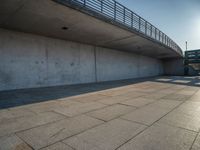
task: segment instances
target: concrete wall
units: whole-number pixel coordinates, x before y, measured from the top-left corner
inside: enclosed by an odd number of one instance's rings
[[[167,75],[184,75],[184,60],[182,58],[178,59],[177,58],[175,59],[170,59],[163,61],[164,69],[164,74]]]
[[[56,39],[39,36],[31,34],[28,34],[0,29],[0,91],[5,90],[39,87],[62,85],[66,85],[84,83],[124,79],[159,75],[163,73],[162,62],[159,60],[126,52],[124,52],[108,49],[77,43]]]

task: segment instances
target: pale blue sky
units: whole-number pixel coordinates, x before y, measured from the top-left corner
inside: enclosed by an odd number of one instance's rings
[[[188,41],[188,49],[192,50],[193,49],[200,49],[200,0],[116,0],[125,6],[129,8],[154,25],[169,36],[171,38],[184,50],[185,50],[185,41]]]

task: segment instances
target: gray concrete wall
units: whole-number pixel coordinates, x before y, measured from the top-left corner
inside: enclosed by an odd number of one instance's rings
[[[167,75],[184,75],[184,60],[182,58],[178,59],[177,58],[175,59],[170,59],[163,61],[164,69],[164,74]]]
[[[72,42],[40,36],[11,31],[0,29],[0,91],[5,90],[39,87],[62,85],[65,85],[105,81],[152,76],[163,74],[162,62],[152,58],[125,52],[98,47]]]

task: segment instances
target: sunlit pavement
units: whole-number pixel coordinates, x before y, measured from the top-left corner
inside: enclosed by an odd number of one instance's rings
[[[47,88],[23,90],[4,92],[0,93],[0,130],[0,150],[27,150],[31,149],[54,150],[147,150],[200,150],[200,77],[159,77],[157,78],[145,79],[136,81],[130,80],[93,84]]]

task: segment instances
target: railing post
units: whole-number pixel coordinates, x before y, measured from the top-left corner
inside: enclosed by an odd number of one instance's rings
[[[155,26],[155,38],[157,41],[157,28]]]
[[[114,2],[114,20],[116,20],[116,2]]]
[[[131,13],[131,26],[133,29],[133,13]]]
[[[125,24],[125,7],[123,7],[123,21]]]
[[[161,32],[159,31],[159,41],[161,41],[161,37],[160,36],[161,36]]]
[[[86,5],[86,0],[84,0],[84,8]]]
[[[101,6],[101,13],[103,13],[103,0],[100,0]]]
[[[147,36],[147,21],[145,21],[145,33]]]
[[[150,34],[152,38],[152,24],[151,26],[150,30],[151,28],[151,33]]]
[[[141,17],[139,17],[139,31],[141,31]]]

